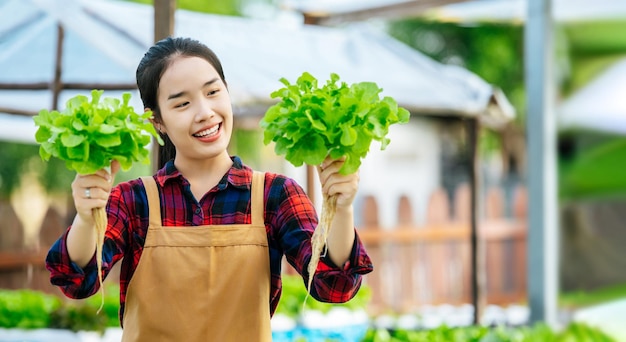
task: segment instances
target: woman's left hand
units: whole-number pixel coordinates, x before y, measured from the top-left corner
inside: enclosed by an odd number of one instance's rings
[[[337,207],[347,207],[351,206],[358,190],[359,177],[358,170],[352,174],[344,175],[339,173],[339,171],[343,165],[345,160],[345,157],[333,160],[328,157],[317,168],[319,178],[322,188],[322,194],[330,196],[336,195],[338,199],[336,203]]]

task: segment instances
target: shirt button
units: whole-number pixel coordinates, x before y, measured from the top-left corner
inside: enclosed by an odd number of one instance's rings
[[[201,208],[197,208],[195,211],[195,214],[200,214],[202,212]]]

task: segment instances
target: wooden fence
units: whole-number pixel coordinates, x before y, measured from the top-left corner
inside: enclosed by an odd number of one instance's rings
[[[67,228],[73,218],[62,214],[52,206],[48,208],[39,232],[37,246],[28,248],[23,246],[23,227],[8,202],[0,202],[0,241],[5,242],[0,244],[0,289],[30,289],[58,295],[65,299],[59,288],[50,284],[50,273],[45,267],[45,259],[51,246]],[[120,262],[111,271],[105,283],[119,281]]]
[[[52,207],[48,210],[44,218],[42,227],[39,232],[39,239],[36,247],[25,247],[23,241],[23,228],[17,216],[8,202],[0,202],[0,241],[4,241],[0,246],[0,288],[9,289],[30,289],[39,290],[49,293],[60,294],[60,290],[49,283],[49,273],[45,268],[45,259],[48,249],[67,227],[67,218]]]
[[[374,263],[375,270],[363,279],[371,288],[373,297],[369,308],[372,313],[394,312],[399,313],[411,312],[425,305],[451,304],[455,305],[471,303],[470,231],[469,210],[469,188],[464,185],[457,190],[452,205],[442,189],[432,194],[424,225],[415,225],[409,201],[406,197],[401,198],[398,208],[398,225],[394,227],[381,227],[378,223],[378,212],[376,200],[372,197],[366,198],[363,213],[364,226],[358,231]],[[500,188],[489,189],[479,207],[481,211],[478,235],[481,255],[479,267],[483,268],[485,276],[481,284],[481,304],[492,304],[503,305],[525,302],[526,295],[526,190],[520,187],[515,190],[512,201],[512,214],[505,215],[505,198]]]

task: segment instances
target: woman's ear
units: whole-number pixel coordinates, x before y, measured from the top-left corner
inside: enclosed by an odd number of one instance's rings
[[[158,119],[153,116],[148,120],[153,124],[153,125],[157,131],[161,134],[166,134],[164,127],[158,120]],[[152,110],[149,108],[144,108],[144,112],[147,112]]]

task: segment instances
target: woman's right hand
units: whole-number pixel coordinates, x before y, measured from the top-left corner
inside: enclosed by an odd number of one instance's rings
[[[94,255],[96,248],[96,238],[95,221],[92,212],[93,208],[104,208],[108,201],[114,178],[120,167],[119,162],[113,161],[111,164],[111,173],[103,169],[98,171],[94,174],[84,175],[77,174],[71,186],[75,206],[77,213],[67,236],[67,248],[70,259],[76,263],[81,267],[85,267]]]
[[[102,169],[93,174],[83,175],[77,174],[71,185],[72,189],[72,194],[77,215],[77,219],[81,220],[84,225],[89,226],[94,226],[94,219],[92,213],[92,209],[97,208],[104,208],[107,203],[116,173],[119,171],[120,165],[116,160],[111,163],[111,172],[109,173],[106,169]]]

